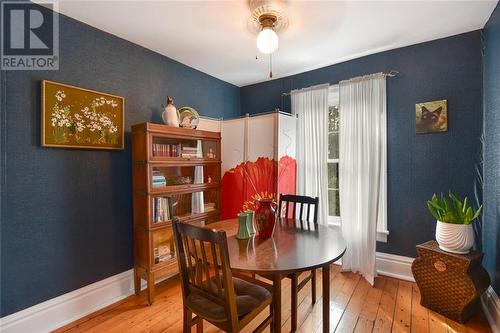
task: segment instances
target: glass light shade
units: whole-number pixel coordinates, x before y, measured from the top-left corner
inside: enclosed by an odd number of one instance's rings
[[[273,29],[269,27],[265,27],[262,31],[261,30],[257,36],[257,42],[256,40],[258,50],[264,54],[268,54],[272,53],[277,50],[279,41],[278,35],[276,33]]]

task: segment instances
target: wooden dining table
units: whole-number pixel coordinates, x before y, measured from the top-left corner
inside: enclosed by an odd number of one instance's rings
[[[291,273],[302,272],[322,268],[322,318],[323,332],[329,332],[330,322],[330,265],[342,257],[346,249],[346,244],[339,230],[333,227],[305,222],[298,220],[280,218],[276,222],[272,237],[263,239],[256,235],[246,240],[240,240],[236,238],[238,223],[237,219],[226,220],[209,224],[207,228],[226,231],[230,258],[230,267],[237,272],[247,272],[272,277],[274,298],[274,333],[281,332],[281,300],[282,296],[281,285],[282,278]]]

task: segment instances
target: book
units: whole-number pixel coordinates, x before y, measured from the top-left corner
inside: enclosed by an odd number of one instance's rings
[[[169,202],[170,198],[166,197],[154,197],[153,202],[153,224],[164,222],[170,220],[171,218],[169,206]]]

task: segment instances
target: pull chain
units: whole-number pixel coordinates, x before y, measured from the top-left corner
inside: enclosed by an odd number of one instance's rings
[[[272,74],[272,53],[270,53],[270,66],[269,79],[272,79],[273,75]]]

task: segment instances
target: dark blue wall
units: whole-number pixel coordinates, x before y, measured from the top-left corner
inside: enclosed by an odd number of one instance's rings
[[[40,79],[52,80],[122,96],[125,100],[126,129],[129,133],[131,124],[147,121],[161,122],[161,106],[167,95],[173,96],[177,106],[189,105],[197,109],[201,115],[230,117],[240,114],[239,88],[124,40],[63,16],[60,16],[60,71],[13,71],[1,73],[2,114],[0,131],[2,139],[1,166],[1,317],[129,269],[133,265],[132,244],[132,213],[130,136],[127,132],[125,151],[110,151],[40,148]]]
[[[379,251],[408,256],[415,256],[415,245],[434,238],[435,221],[426,208],[425,202],[435,192],[446,192],[451,189],[461,196],[473,197],[474,166],[479,148],[482,125],[482,75],[481,32],[478,31],[376,54],[281,79],[244,87],[241,90],[241,113],[255,113],[272,110],[284,104],[284,111],[289,111],[289,100],[281,101],[280,94],[295,89],[323,83],[335,83],[355,76],[394,69],[401,73],[396,77],[388,79],[388,228],[390,232],[387,244],[378,244]],[[445,133],[415,135],[415,103],[439,99],[448,99],[449,131]]]
[[[484,208],[483,223],[484,227],[483,238],[483,247],[486,254],[485,259],[485,265],[493,279],[492,284],[497,294],[500,294],[500,259],[498,256],[500,245],[500,131],[500,8],[498,5],[484,29],[485,43],[484,72],[484,128],[485,136],[484,159]]]

